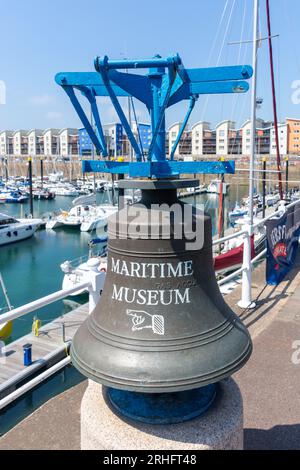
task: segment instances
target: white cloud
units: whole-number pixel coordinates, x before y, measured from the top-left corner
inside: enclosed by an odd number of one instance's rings
[[[29,98],[29,103],[36,106],[43,106],[51,104],[54,102],[54,98],[50,95],[46,94],[42,95],[39,95],[33,96]]]
[[[48,112],[47,112],[45,116],[47,118],[45,119],[54,120],[61,120],[63,118],[63,114],[60,112],[54,111],[50,111]]]

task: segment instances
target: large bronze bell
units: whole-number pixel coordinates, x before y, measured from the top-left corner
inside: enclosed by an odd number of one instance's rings
[[[130,239],[127,232],[131,207],[125,207],[109,223],[109,243],[107,275],[103,293],[99,304],[77,332],[74,338],[71,352],[73,364],[83,374],[93,380],[113,389],[156,394],[188,391],[213,384],[231,375],[245,364],[251,355],[252,345],[248,331],[224,300],[218,288],[213,267],[211,221],[210,217],[193,208],[193,221],[204,225],[204,247],[198,250],[186,249],[186,238],[175,239],[174,232],[177,222],[171,221],[172,228],[170,237],[165,235],[163,219],[158,226],[154,205],[163,203],[169,208],[176,202],[183,209],[185,204],[177,200],[177,188],[183,186],[191,186],[191,182],[176,180],[155,181],[151,180],[122,181],[124,187],[139,187],[142,191],[141,201],[134,206],[141,209],[138,221],[140,232],[144,234],[144,238]]]

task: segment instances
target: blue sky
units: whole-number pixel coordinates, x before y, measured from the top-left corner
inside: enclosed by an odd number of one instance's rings
[[[0,80],[4,81],[6,86],[6,105],[0,105],[0,129],[63,127],[79,126],[79,122],[71,105],[63,91],[54,82],[54,75],[60,71],[93,71],[93,60],[96,55],[107,54],[110,58],[133,57],[150,57],[158,53],[163,56],[176,52],[180,54],[186,67],[200,67],[251,63],[251,45],[229,46],[227,42],[252,39],[252,0],[153,0],[149,1],[125,0],[104,1],[100,0],[52,0],[48,2],[39,0],[1,0]],[[274,54],[280,119],[287,117],[300,117],[300,105],[293,104],[291,99],[293,82],[300,79],[300,61],[298,23],[300,16],[300,0],[271,0],[273,34],[280,34],[280,39],[274,39]],[[211,122],[213,126],[222,119],[231,118],[240,124],[250,115],[250,93],[244,96],[201,97],[191,118],[191,123],[204,119]],[[272,118],[272,107],[267,42],[265,42],[259,52],[259,72],[258,95],[264,97],[264,104],[259,113],[262,118]],[[104,123],[116,120],[110,102],[102,100],[100,104]],[[167,120],[169,124],[183,118],[186,104],[173,107],[168,113]],[[261,0],[261,35],[266,36],[265,0]],[[147,120],[147,114],[142,105],[137,105],[137,112],[140,120]]]

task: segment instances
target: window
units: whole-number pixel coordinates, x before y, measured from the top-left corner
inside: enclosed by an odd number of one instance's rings
[[[221,137],[225,136],[225,132],[226,131],[222,130],[220,131],[219,132],[219,136]]]
[[[0,226],[10,224],[18,222],[16,220],[12,218],[7,218],[9,219],[4,219],[0,220]]]
[[[247,129],[246,134],[246,135],[250,135],[251,133],[251,129]]]

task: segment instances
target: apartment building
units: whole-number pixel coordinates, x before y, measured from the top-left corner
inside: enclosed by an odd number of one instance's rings
[[[236,133],[235,126],[235,122],[228,120],[226,120],[217,125],[216,130],[216,155],[221,156],[230,154],[231,149],[234,144],[234,140]]]
[[[33,130],[29,131],[27,136],[28,140],[28,154],[33,156],[38,155],[42,155],[45,153],[44,152],[43,131],[38,129],[31,129]]]
[[[287,140],[288,154],[293,155],[300,155],[300,119],[292,119],[288,118],[286,119],[287,129]]]
[[[257,118],[256,123],[256,153],[261,154],[268,154],[270,151],[270,133],[273,123]],[[247,120],[241,128],[240,130],[242,138],[242,154],[248,157],[251,153],[251,142],[252,130],[251,121]]]
[[[210,123],[208,122],[201,122],[203,121],[196,123],[192,128],[192,155],[197,156],[205,155],[204,154],[204,145],[205,133],[210,130]]]
[[[67,157],[73,155],[78,155],[78,129],[72,128],[64,128],[66,129],[62,129],[59,133],[59,144],[60,150],[59,154],[63,157]]]
[[[280,155],[284,156],[288,154],[288,125],[285,123],[283,123],[278,125],[278,127]],[[270,155],[274,156],[278,155],[277,154],[276,135],[274,125],[270,130]]]
[[[123,126],[119,123],[110,123],[112,124],[107,124],[103,125],[103,129],[106,141],[106,143],[109,155],[115,157],[119,155],[122,155],[123,145]]]
[[[44,130],[43,135],[44,155],[47,157],[54,156],[59,154],[60,147],[59,146],[59,135],[60,131],[59,129],[49,128],[49,129]]]
[[[28,130],[18,130],[13,133],[13,154],[17,156],[28,155]]]
[[[4,131],[0,132],[0,156],[4,156],[13,154],[13,131]]]
[[[69,157],[71,155],[91,156],[93,152],[93,146],[90,138],[85,128],[77,129],[72,128],[58,129],[53,128],[44,130],[39,129],[10,131],[4,130],[0,132],[0,156],[11,155],[21,156],[36,155]],[[251,123],[248,119],[240,129],[236,129],[235,121],[227,120],[217,125],[215,130],[211,129],[210,123],[205,121],[198,122],[190,129],[184,131],[176,150],[175,157],[190,155],[196,157],[211,155],[221,156],[240,155],[250,156],[251,150]],[[300,119],[289,119],[279,125],[279,131],[280,151],[281,155],[300,155]],[[109,155],[114,157],[129,155],[129,141],[120,123],[103,124],[103,128]],[[263,155],[276,155],[276,144],[274,122],[257,119],[256,126],[256,153]],[[141,141],[144,152],[147,156],[152,139],[151,126],[147,123],[134,123],[132,129],[137,141]],[[182,123],[177,122],[170,126],[166,134],[166,155],[170,155],[179,133]]]

